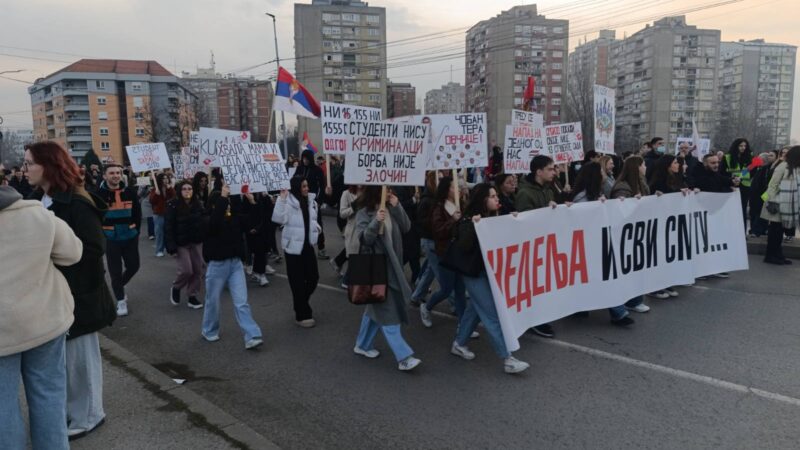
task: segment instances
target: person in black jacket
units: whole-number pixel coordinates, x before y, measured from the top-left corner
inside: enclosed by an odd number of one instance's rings
[[[209,184],[208,175],[204,172],[197,172],[194,176],[192,182],[193,193],[195,198],[199,200],[201,204],[204,208],[207,207],[209,192]],[[176,193],[180,196],[180,191]]]
[[[719,193],[732,192],[733,188],[739,186],[739,179],[730,177],[721,172],[719,157],[714,153],[710,153],[704,156],[702,165],[696,166],[691,178],[694,183],[694,187],[699,189],[704,192],[717,192]]]
[[[682,168],[679,159],[672,155],[663,155],[655,164],[652,168],[649,180],[649,184],[650,192],[654,194],[658,192],[662,194],[673,193],[688,189],[681,172]]]
[[[210,211],[208,221],[208,229],[203,244],[203,254],[208,263],[206,274],[206,300],[201,334],[209,342],[219,341],[219,304],[222,291],[227,285],[236,311],[235,317],[244,336],[245,349],[253,349],[263,344],[261,328],[254,321],[247,298],[247,288],[242,260],[245,255],[243,233],[240,212],[231,208],[229,187],[224,183],[219,191],[214,191],[209,196]]]
[[[326,202],[332,194],[332,188],[326,185],[325,175],[321,168],[315,162],[314,152],[311,150],[304,150],[301,155],[301,161],[293,176],[303,178],[308,182],[308,192],[314,195],[320,210],[322,203]],[[325,239],[322,218],[322,214],[318,214],[317,221],[320,227],[320,231],[317,243],[318,253],[317,255],[319,259],[325,260],[329,259],[325,249]]]
[[[421,252],[426,258],[423,264],[412,295],[411,304],[415,306],[425,302],[425,298],[432,283],[435,277],[434,269],[431,264],[438,264],[438,259],[434,259],[435,255],[431,256],[431,252],[435,252],[432,229],[430,220],[432,211],[436,203],[435,195],[436,191],[436,177],[437,175],[435,171],[429,171],[426,175],[426,184],[416,208],[416,219],[411,223],[420,239]]]
[[[420,250],[421,240],[416,228],[412,226],[408,232],[403,234],[403,265],[408,264],[411,270],[411,283],[415,282],[419,276],[421,271],[420,264]],[[417,188],[408,186],[396,186],[391,189],[399,200],[408,217],[412,224],[416,221],[417,211],[417,207],[421,197]]]
[[[199,196],[195,196],[193,185],[188,181],[183,180],[176,187],[177,197],[167,202],[165,218],[165,244],[168,254],[176,256],[178,271],[170,291],[170,301],[175,306],[180,305],[180,293],[183,288],[188,289],[188,308],[199,309],[204,306],[197,298],[200,288],[203,274],[205,270],[202,247],[203,237],[203,221],[204,209],[200,200]]]
[[[258,283],[262,287],[270,285],[266,275],[274,274],[275,270],[267,264],[267,255],[269,236],[271,231],[274,240],[274,230],[271,225],[271,218],[274,207],[271,197],[265,193],[248,194],[243,194],[242,206],[246,215],[245,224],[245,232],[248,256],[252,255],[252,280]]]
[[[77,264],[67,267],[58,267],[68,283],[75,302],[75,319],[68,332],[66,350],[68,435],[73,439],[84,436],[102,424],[105,419],[102,398],[102,362],[97,331],[112,324],[116,317],[115,305],[104,276],[103,256],[106,243],[101,224],[107,207],[102,199],[84,189],[79,169],[66,150],[55,142],[40,142],[26,146],[25,158],[31,183],[38,188],[32,197],[42,201],[44,206],[67,223],[83,244],[83,255]]]

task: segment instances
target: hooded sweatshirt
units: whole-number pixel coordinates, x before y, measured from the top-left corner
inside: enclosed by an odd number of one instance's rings
[[[35,348],[66,333],[73,321],[73,298],[66,280],[55,265],[68,266],[79,262],[84,248],[67,224],[42,207],[41,202],[33,200],[21,200],[21,195],[10,187],[0,187],[0,270],[0,357],[18,353]]]
[[[108,208],[103,223],[103,230],[107,239],[111,241],[126,241],[137,237],[138,235],[142,217],[141,208],[136,190],[132,188],[127,188],[122,181],[117,189],[111,189],[104,180],[100,186],[97,193],[100,198],[107,204]]]

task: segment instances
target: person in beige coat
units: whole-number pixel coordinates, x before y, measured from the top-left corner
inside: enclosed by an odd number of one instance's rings
[[[0,449],[25,449],[28,440],[19,402],[19,382],[22,377],[29,410],[30,435],[32,448],[54,450],[68,449],[66,410],[66,385],[65,336],[73,321],[74,302],[67,281],[55,265],[70,266],[80,261],[83,249],[82,244],[67,224],[45,209],[39,201],[25,200],[11,187],[0,187],[0,262],[0,344]]]

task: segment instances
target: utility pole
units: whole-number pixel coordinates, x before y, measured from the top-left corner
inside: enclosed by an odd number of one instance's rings
[[[276,56],[276,61],[278,68],[278,73],[280,69],[280,63],[278,46],[276,26],[276,16],[269,13],[264,13],[272,18],[273,24],[273,28],[274,40]],[[285,115],[284,111],[281,111],[281,118],[283,138],[284,147],[283,152],[284,159],[288,158],[288,141],[286,133],[287,132],[285,124]],[[277,77],[276,80],[275,87],[273,91],[273,103],[275,98],[277,83]]]

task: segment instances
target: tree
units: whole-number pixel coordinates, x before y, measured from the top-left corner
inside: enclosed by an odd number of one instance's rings
[[[189,132],[199,129],[197,117],[198,111],[197,103],[191,102],[178,101],[174,103],[170,103],[165,107],[154,107],[148,103],[141,107],[136,108],[136,112],[141,114],[145,139],[150,142],[164,142],[169,152],[174,153],[180,152],[181,147],[189,146]]]
[[[586,65],[576,62],[570,65],[566,98],[566,102],[564,105],[565,122],[580,122],[583,136],[583,146],[585,150],[590,150],[594,148],[594,99],[594,89],[591,70]]]
[[[740,105],[735,105],[730,102],[722,103],[719,118],[713,132],[712,144],[715,149],[727,150],[732,142],[739,137],[747,138],[755,153],[775,149],[779,144],[776,140],[774,129],[763,120],[759,119],[760,113],[757,102],[744,102]]]
[[[21,165],[24,157],[24,147],[25,143],[22,135],[16,132],[6,130],[2,132],[2,137],[0,140],[0,163],[4,164],[6,167],[19,166]]]
[[[84,164],[87,168],[94,164],[98,166],[98,167],[102,167],[102,164],[97,155],[93,149],[89,149],[85,154],[82,160],[82,164]]]

